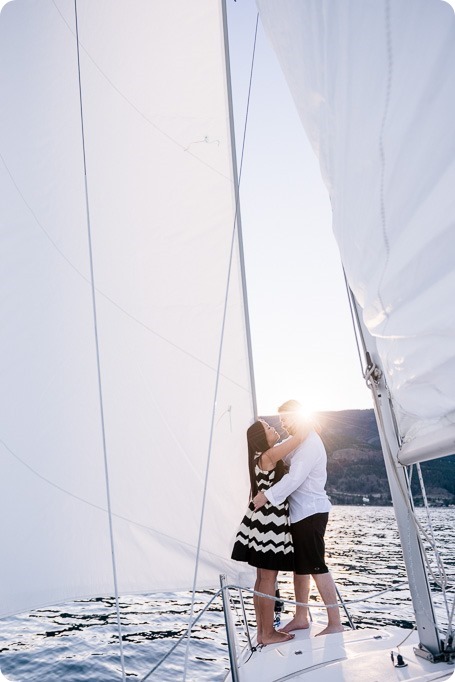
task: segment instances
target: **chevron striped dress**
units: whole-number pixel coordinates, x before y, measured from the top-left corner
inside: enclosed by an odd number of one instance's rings
[[[283,571],[294,571],[294,557],[292,540],[290,531],[289,508],[287,501],[276,507],[267,502],[259,511],[254,511],[253,503],[251,502],[238,530],[231,557],[236,560],[245,562],[258,568]],[[272,486],[275,478],[275,470],[267,471],[261,470],[256,462],[255,473],[259,491],[263,491]]]

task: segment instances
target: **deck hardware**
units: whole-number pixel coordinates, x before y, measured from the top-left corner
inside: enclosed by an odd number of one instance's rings
[[[407,667],[408,664],[404,661],[403,657],[401,654],[397,654],[397,662],[395,665],[396,668],[400,668]]]

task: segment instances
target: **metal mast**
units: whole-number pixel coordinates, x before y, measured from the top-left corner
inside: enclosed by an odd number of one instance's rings
[[[362,344],[366,369],[365,376],[372,391],[375,412],[390,489],[412,598],[420,644],[415,653],[433,661],[439,660],[443,654],[425,563],[423,546],[414,518],[414,510],[412,498],[408,483],[407,470],[398,460],[401,444],[390,396],[374,340],[367,330],[363,322],[360,309],[351,291],[348,287],[348,292],[355,321],[355,330]]]

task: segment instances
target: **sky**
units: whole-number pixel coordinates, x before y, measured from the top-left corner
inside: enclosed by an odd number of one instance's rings
[[[372,407],[370,392],[363,380],[338,250],[331,229],[331,212],[328,195],[320,175],[318,161],[307,139],[276,58],[259,23],[246,141],[240,189],[242,224],[256,387],[259,414],[272,414],[281,403],[290,398],[299,400],[308,412]],[[232,80],[236,125],[237,147],[241,147],[257,11],[254,0],[228,0]]]

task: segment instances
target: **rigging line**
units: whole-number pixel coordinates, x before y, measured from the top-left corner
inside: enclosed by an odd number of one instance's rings
[[[230,182],[230,178],[223,173],[188,150],[188,146],[183,144],[164,131],[145,115],[114,83],[100,67],[81,42],[79,44],[86,55],[101,75],[109,84],[118,95],[145,121],[157,131],[175,145],[192,157],[197,161]],[[68,23],[55,2],[55,0],[51,0],[52,3],[70,32],[74,35],[74,33],[71,27]]]
[[[412,502],[411,491],[410,486],[408,481],[406,490],[404,489],[395,467],[393,456],[388,443],[387,444],[387,453],[392,463],[392,469],[397,484],[406,503],[408,514],[414,526],[420,549],[428,571],[432,576],[435,582],[439,585],[439,583],[430,564],[425,547],[419,534],[419,530],[431,545],[431,540],[417,518]],[[385,432],[384,421],[383,423],[382,412],[379,407],[377,392],[375,387],[371,384],[373,398],[377,408],[377,412],[383,432]],[[388,388],[385,384],[385,388],[388,396],[394,428],[398,443],[400,446],[400,439],[399,432]],[[440,577],[444,578],[446,573],[442,564],[442,569],[437,557],[438,568]],[[429,621],[438,627],[433,617],[429,617],[421,603],[422,609]],[[362,334],[362,343],[366,351],[365,343]]]
[[[453,622],[455,610],[455,594],[452,601],[452,606],[450,611],[449,620],[447,631],[444,644],[445,648],[447,648],[451,635],[453,638]]]
[[[196,586],[198,572],[202,538],[202,534],[208,485],[208,478],[211,459],[215,423],[216,407],[220,375],[220,371],[224,341],[224,336],[227,314],[227,306],[229,294],[235,238],[236,233],[235,228],[236,220],[234,220],[234,228],[232,232],[231,244],[228,269],[222,322],[221,329],[219,350],[218,355],[217,370],[212,408],[211,422],[204,484],[197,545],[192,591],[192,597],[189,617],[187,646],[185,656],[185,664],[183,682],[185,682],[188,664],[189,646],[189,638],[192,626],[192,619],[193,615]]]
[[[441,589],[445,603],[447,612],[449,610],[446,593],[449,582],[445,569],[443,561],[435,544],[414,513],[413,521],[417,530],[420,530],[422,536],[428,543],[434,554],[434,556],[438,573],[437,575],[431,565],[428,557],[428,553],[422,541],[422,549],[428,571],[436,585]]]
[[[438,573],[437,577],[430,563],[427,551],[422,541],[421,545],[424,558],[429,572],[433,578],[434,582],[441,588],[447,611],[449,610],[445,592],[449,581],[448,580],[443,561],[438,549],[429,511],[424,482],[419,463],[417,463],[416,468],[418,472],[419,479],[424,505],[427,515],[427,520],[429,527],[429,533],[424,527],[418,518],[414,507],[412,507],[412,518],[417,534],[420,530],[421,537],[427,541],[433,552]],[[407,475],[407,483],[409,496],[413,501],[409,475]]]
[[[216,592],[195,619],[192,625],[195,625],[213,602],[221,593],[223,589],[232,590],[238,590],[240,594],[244,592],[263,597],[275,601],[281,601],[289,605],[294,606],[298,605],[310,608],[320,608],[327,605],[321,603],[316,603],[312,602],[307,604],[258,592],[252,589],[237,585],[227,585]],[[360,599],[352,600],[345,600],[344,603],[350,605],[361,603],[401,588],[408,585],[406,581],[380,591],[369,595]],[[144,677],[139,682],[145,682],[152,674],[155,670],[159,668],[188,634],[186,631],[170,649],[157,663],[151,671]],[[327,606],[337,606],[341,608],[341,606],[338,602],[337,604]],[[416,629],[413,627],[410,634]],[[411,635],[407,635],[406,639]],[[398,645],[401,646],[403,642]]]
[[[78,76],[80,112],[84,179],[87,227],[92,299],[93,316],[97,370],[100,414],[101,430],[103,449],[107,505],[108,511],[113,577],[115,596],[120,657],[122,672],[122,681],[126,682],[126,675],[123,649],[119,602],[115,547],[112,518],[109,473],[106,438],[101,370],[100,352],[98,331],[96,298],[94,278],[94,261],[93,257],[90,212],[87,173],[84,120],[79,43],[77,0],[74,0],[74,5]]]
[[[257,14],[256,21],[254,38],[251,64],[247,99],[246,110],[243,134],[240,163],[239,167],[239,171],[238,186],[240,187],[243,166],[244,154],[246,139],[248,120],[252,87],[253,73],[254,69],[255,57],[257,41],[258,30],[259,16],[259,11]]]
[[[214,367],[156,331],[124,308],[113,299],[97,287],[94,288],[96,292],[120,311],[126,316],[164,342],[212,371],[216,371]],[[55,249],[68,264],[87,284],[91,285],[90,278],[86,276],[75,266],[58,245],[40,221],[18,185],[7,164],[0,150],[0,158],[11,181],[20,197],[32,216],[36,223]],[[226,375],[222,374],[224,378],[244,391],[248,392],[250,390]]]
[[[189,637],[191,630],[197,579],[206,501],[209,469],[210,465],[215,424],[216,406],[224,341],[224,333],[227,315],[227,308],[231,277],[235,238],[239,221],[239,191],[245,144],[249,114],[250,97],[259,19],[259,12],[256,19],[254,43],[251,65],[249,90],[243,135],[239,177],[236,184],[234,221],[232,229],[232,234],[223,313],[218,360],[213,403],[206,469],[202,501],[200,521],[192,591],[192,599],[189,617],[187,646],[186,646],[183,682],[185,682],[187,673],[189,652]],[[227,41],[227,18],[225,1],[222,5],[225,46],[225,58],[228,82],[227,86],[229,99],[230,117],[233,117],[229,77],[229,57]],[[235,163],[234,132],[231,127],[231,143],[233,151],[232,165],[235,178],[236,172]],[[252,389],[254,393],[254,383]],[[254,408],[256,413],[256,404]]]
[[[139,682],[145,682],[164,662],[173,652],[182,641],[184,639],[189,635],[187,631],[182,635],[181,635],[177,641],[144,677]],[[193,621],[193,625],[195,625],[213,602],[220,594],[222,591],[221,587],[212,597],[208,602],[203,609],[197,616]]]
[[[258,416],[251,333],[245,266],[241,215],[239,210],[240,204],[240,188],[247,131],[252,85],[257,39],[259,19],[259,12],[257,12],[250,72],[249,84],[240,162],[239,172],[237,176],[237,163],[235,143],[234,115],[232,89],[228,28],[227,9],[226,0],[222,0],[226,78],[227,88],[230,131],[232,165],[234,181],[235,203],[235,218],[237,222],[238,244],[242,293],[243,297],[243,308],[247,349],[248,353],[251,394],[254,420]]]
[[[353,294],[351,289],[348,283],[344,267],[343,268],[343,274],[347,293],[352,325],[358,353],[361,370],[363,377],[365,374],[363,363],[363,359],[360,348],[359,339],[359,335],[357,330],[356,321],[353,308],[354,307]],[[363,347],[365,357],[366,351],[366,347]],[[363,338],[361,335],[360,337],[363,342]]]
[[[417,630],[417,626],[414,626],[401,642],[393,647],[399,649],[410,636]]]
[[[433,574],[422,540],[419,534],[419,523],[414,510],[412,501],[411,492],[408,487],[404,488],[395,465],[395,461],[392,452],[388,439],[386,439],[386,453],[391,462],[391,469],[397,486],[402,496],[403,501],[406,505],[408,517],[414,528],[416,541],[424,563],[431,574]],[[426,610],[417,589],[414,590],[422,612],[437,631],[439,628],[433,608],[433,603],[431,597],[432,593],[428,584],[428,594],[431,612],[429,614]],[[384,435],[386,433],[384,419],[380,408],[378,391],[380,391],[373,382],[371,386],[372,393],[380,426]],[[408,540],[410,563],[410,573],[412,573],[412,580],[415,589],[417,584],[412,557],[413,554],[411,544],[411,523],[408,523]],[[398,447],[399,443],[398,433],[395,432]]]
[[[428,527],[431,538],[427,538],[434,555],[439,576],[439,580],[437,583],[441,588],[442,592],[448,619],[450,625],[450,609],[446,594],[446,589],[448,582],[448,580],[443,561],[439,552],[432,522],[422,473],[420,463],[416,463],[416,468],[418,476],[426,513]]]

